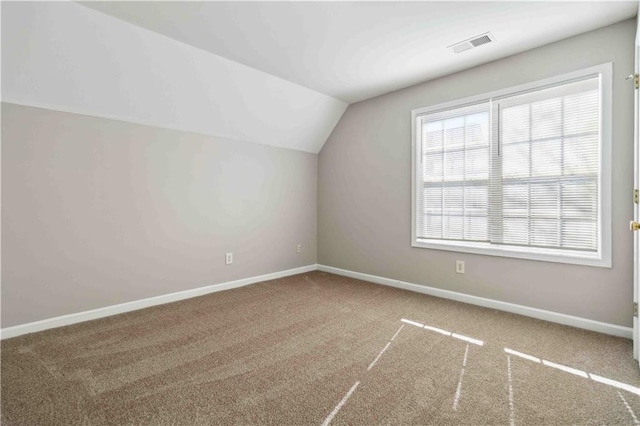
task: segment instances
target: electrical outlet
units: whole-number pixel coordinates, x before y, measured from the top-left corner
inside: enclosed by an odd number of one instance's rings
[[[299,253],[303,252],[302,251],[302,246],[301,244],[297,244],[296,248],[296,252]]]
[[[464,274],[465,272],[465,262],[461,260],[457,260],[456,263],[456,273]]]
[[[233,262],[233,253],[226,253],[225,256],[225,264],[228,265],[232,264]]]

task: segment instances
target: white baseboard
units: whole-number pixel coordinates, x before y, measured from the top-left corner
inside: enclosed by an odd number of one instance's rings
[[[301,267],[233,281],[201,287],[194,289],[177,292],[96,309],[52,318],[20,325],[0,329],[0,339],[4,339],[35,332],[101,318],[127,312],[195,297],[215,292],[237,288],[255,283],[317,270],[316,264]]]
[[[525,306],[466,294],[447,290],[405,282],[323,265],[318,265],[318,270],[388,286],[399,288],[447,299],[518,314],[570,326],[602,333],[631,339],[633,332],[632,328],[592,320],[583,318]]]
[[[632,328],[616,325],[549,311],[441,289],[342,269],[323,265],[310,265],[301,267],[243,279],[198,288],[134,301],[78,313],[61,316],[6,328],[0,330],[0,339],[4,339],[35,332],[77,323],[186,299],[211,293],[240,287],[260,282],[317,270],[420,293],[527,316],[548,321],[621,337],[632,339]]]

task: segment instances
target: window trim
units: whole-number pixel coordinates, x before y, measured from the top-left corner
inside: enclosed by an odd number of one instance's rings
[[[612,62],[602,64],[524,84],[412,110],[411,115],[411,247],[451,251],[551,262],[612,268],[612,159],[611,155],[612,145]],[[599,74],[601,85],[600,112],[600,122],[601,138],[600,143],[598,223],[599,242],[598,250],[594,253],[566,250],[511,246],[501,246],[488,243],[418,239],[416,231],[417,222],[416,211],[416,154],[417,134],[416,129],[418,117],[422,115],[475,104],[492,99],[504,97],[566,83]]]

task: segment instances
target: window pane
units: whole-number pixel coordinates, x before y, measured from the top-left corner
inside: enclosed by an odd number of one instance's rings
[[[463,187],[446,187],[443,189],[444,199],[444,205],[443,203],[444,212],[447,214],[462,216],[463,210]]]
[[[424,156],[423,165],[423,175],[425,181],[441,181],[443,177],[443,154],[438,152],[439,153],[429,153]]]
[[[445,120],[444,125],[445,130],[444,133],[445,136],[444,141],[444,149],[458,148],[462,148],[464,145],[464,117],[457,117],[451,119]]]
[[[424,222],[425,224],[425,228],[423,232],[424,237],[429,238],[438,238],[438,239],[442,238],[442,216],[438,215],[427,215]]]
[[[596,134],[588,136],[565,139],[564,144],[564,175],[593,174],[598,173],[598,138]]]
[[[443,125],[442,121],[437,121],[435,122],[428,122],[423,125],[423,130],[424,134],[423,138],[424,142],[424,151],[440,150],[442,149],[443,137]]]
[[[486,185],[479,186],[469,186],[464,188],[464,207],[466,215],[487,215],[488,193]]]
[[[525,177],[529,176],[529,143],[518,143],[516,144],[503,145],[502,152],[503,177],[507,178],[512,177]]]
[[[457,180],[455,181],[463,180],[464,172],[464,158],[465,154],[464,150],[457,150],[453,151],[448,151],[444,153],[444,179],[447,180]]]
[[[559,221],[552,219],[531,219],[531,245],[545,247],[555,247],[559,246]]]
[[[597,89],[569,95],[564,98],[564,134],[567,135],[588,132],[597,133],[599,116],[598,93]]]
[[[561,160],[562,146],[560,140],[551,140],[549,141],[538,141],[531,144],[531,158],[532,176],[557,176],[562,174],[562,167]]]
[[[503,221],[503,244],[510,244],[527,245],[529,242],[529,234],[528,219],[518,218],[505,218]]]
[[[546,217],[552,217],[557,218],[559,215],[559,185],[555,183],[549,184],[532,184],[530,188],[530,204],[531,208],[530,212],[531,216]]]
[[[488,119],[489,115],[486,111],[481,113],[473,114],[466,116],[466,147],[483,146],[489,146],[489,124]]]
[[[466,153],[465,176],[466,179],[488,179],[489,163],[489,147],[478,147],[480,148],[467,149]]]
[[[424,189],[424,201],[423,212],[433,214],[442,214],[442,188],[438,187],[429,187]]]
[[[453,216],[449,215],[443,217],[443,237],[448,239],[459,240],[463,239],[463,216]]]
[[[465,217],[465,229],[464,238],[468,240],[483,241],[488,241],[487,221],[487,217],[485,216],[483,217]]]
[[[501,124],[502,143],[506,144],[528,140],[530,139],[530,106],[526,104],[518,106],[504,108],[502,111]]]
[[[482,241],[488,241],[488,220],[487,216],[488,212],[488,192],[486,184],[480,185],[468,186],[464,188],[464,211],[465,217],[464,238],[469,240]]]
[[[529,211],[529,184],[505,184],[503,187],[503,212],[504,216],[512,217],[517,216],[527,216]]]
[[[531,127],[532,131],[531,137],[533,140],[538,139],[561,136],[562,124],[562,98],[553,98],[538,102],[531,103]]]
[[[463,200],[464,188],[461,186],[450,186],[443,189],[444,200],[443,209],[444,213],[443,222],[443,238],[452,239],[462,239],[463,235]]]
[[[562,225],[562,235],[565,248],[583,249],[595,251],[597,248],[597,226],[595,221],[564,221]]]
[[[569,182],[562,185],[562,214],[564,218],[585,219],[596,220],[598,211],[597,194],[597,182],[595,180],[585,180],[574,182]]]

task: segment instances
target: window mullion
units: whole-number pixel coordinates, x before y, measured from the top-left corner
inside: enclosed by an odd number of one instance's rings
[[[416,191],[420,191],[420,194],[416,197],[417,201],[415,208],[416,222],[416,233],[421,236],[425,236],[425,224],[424,193],[424,134],[422,118],[418,118],[415,129],[416,135],[416,170],[415,183]]]
[[[528,138],[528,170],[527,197],[527,245],[531,245],[532,217],[532,204],[531,193],[532,195],[531,181],[533,174],[533,149],[532,145],[533,141],[533,108],[532,104],[529,104],[528,113],[528,129],[529,133]]]
[[[464,117],[463,132],[463,158],[462,181],[463,181],[462,186],[462,240],[466,239],[466,222],[466,213],[467,215],[466,206],[466,184],[467,154],[467,116]]]
[[[558,182],[558,214],[557,230],[559,247],[564,247],[564,237],[563,233],[564,215],[564,200],[563,202],[564,195],[564,191],[562,182]],[[561,140],[560,154],[561,176],[565,177],[565,98],[563,95],[561,102],[561,135],[560,142]]]
[[[500,244],[502,241],[503,227],[503,211],[502,204],[503,200],[502,177],[502,156],[500,144],[500,102],[490,102],[490,147],[489,166],[488,211],[489,241],[493,244]]]

